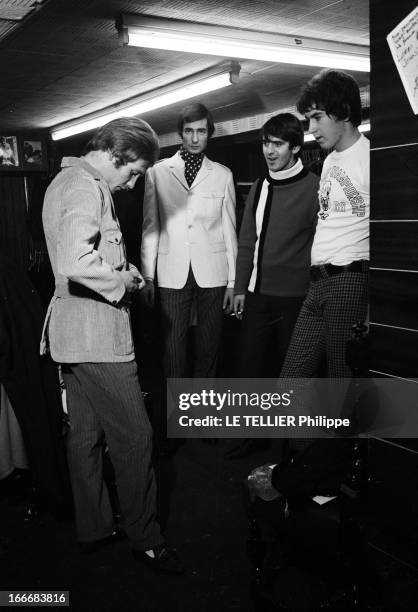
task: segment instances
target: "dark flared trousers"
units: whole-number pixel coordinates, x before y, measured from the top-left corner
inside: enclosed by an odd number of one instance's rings
[[[303,297],[273,296],[255,294],[247,292],[241,330],[239,361],[240,359],[239,375],[243,378],[274,378],[279,376],[287,351],[297,317],[304,299]]]
[[[115,473],[119,500],[125,523],[125,530],[134,548],[141,550],[147,550],[163,542],[156,518],[156,488],[154,472],[151,463],[151,447],[152,431],[145,409],[137,375],[137,365],[135,361],[124,363],[82,363],[63,366],[63,377],[66,388],[70,425],[67,441],[67,456],[73,492],[78,540],[84,542],[93,541],[110,535],[114,529],[112,513],[108,492],[103,479],[103,439],[105,436]]]

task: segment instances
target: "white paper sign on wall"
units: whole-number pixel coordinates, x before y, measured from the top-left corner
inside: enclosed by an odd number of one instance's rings
[[[418,115],[418,7],[416,7],[400,24],[393,29],[387,37],[388,42],[393,58],[414,113]]]

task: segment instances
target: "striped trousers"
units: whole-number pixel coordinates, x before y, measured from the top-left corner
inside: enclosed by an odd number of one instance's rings
[[[123,363],[97,363],[63,364],[62,374],[66,388],[70,427],[67,437],[67,455],[74,500],[77,534],[78,540],[82,542],[94,541],[110,535],[114,529],[112,512],[108,492],[103,479],[103,440],[106,439],[110,457],[115,471],[117,491],[124,520],[126,532],[134,548],[141,550],[147,550],[163,542],[159,525],[156,520],[156,488],[154,472],[151,463],[152,430],[145,409],[137,375],[137,365],[135,361]]]
[[[222,307],[225,287],[203,288],[197,285],[191,267],[185,287],[180,289],[160,288],[159,292],[164,336],[164,351],[163,364],[166,377],[181,378],[187,376],[187,338],[192,312],[192,306],[196,304],[197,316],[197,324],[195,336],[195,358],[193,370],[193,376],[199,378],[211,378],[216,376],[216,370],[220,345],[223,312]]]

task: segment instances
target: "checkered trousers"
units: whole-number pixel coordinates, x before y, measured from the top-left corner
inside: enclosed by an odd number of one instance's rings
[[[352,373],[345,360],[346,343],[350,339],[353,325],[358,321],[364,322],[367,314],[368,298],[368,272],[351,272],[347,271],[311,282],[309,290],[302,307],[293,333],[292,338],[281,373],[281,377],[292,378],[296,377],[309,378],[317,375],[319,366],[324,356],[326,356],[329,377],[338,378],[351,377]]]

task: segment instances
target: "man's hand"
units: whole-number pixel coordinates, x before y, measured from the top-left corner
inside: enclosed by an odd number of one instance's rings
[[[147,307],[151,308],[154,306],[155,296],[155,291],[154,282],[151,280],[147,280],[145,285],[142,289],[140,295],[144,302]]]
[[[136,268],[133,268],[129,270],[124,270],[120,272],[124,283],[125,287],[127,293],[132,293],[143,288],[145,286],[145,282],[143,278],[137,270]]]
[[[241,320],[242,319],[245,303],[245,294],[238,294],[234,296],[233,310],[237,318],[237,319]]]
[[[223,301],[223,309],[225,312],[225,314],[229,314],[232,312],[233,308],[233,288],[226,288]]]

